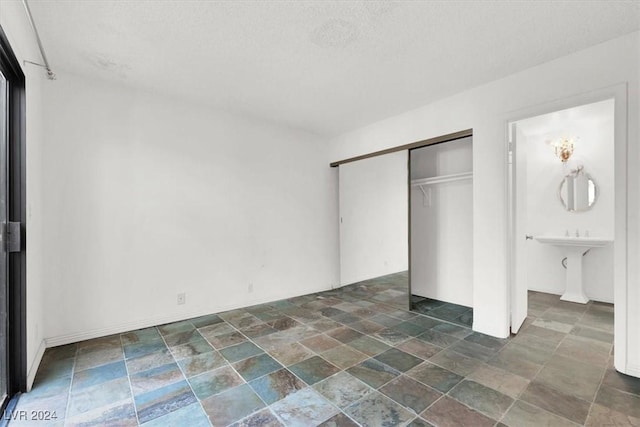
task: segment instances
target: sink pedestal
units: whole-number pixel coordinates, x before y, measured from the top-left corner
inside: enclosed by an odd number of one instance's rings
[[[582,271],[582,259],[586,250],[581,247],[564,247],[567,251],[567,256],[566,285],[564,294],[560,298],[561,300],[585,304],[589,301],[589,299],[584,292],[583,288]]]
[[[582,275],[582,265],[584,253],[591,248],[602,247],[610,244],[613,240],[587,237],[553,236],[537,236],[535,239],[539,242],[545,244],[550,244],[562,248],[566,254],[567,258],[567,271],[565,292],[560,299],[566,301],[586,304],[590,299],[584,294]]]

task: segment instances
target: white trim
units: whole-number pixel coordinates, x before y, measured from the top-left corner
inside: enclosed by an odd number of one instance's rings
[[[27,376],[27,391],[31,391],[35,378],[38,369],[42,360],[45,351],[47,347],[45,340],[46,339],[42,339],[39,345],[35,356],[29,369]]]
[[[333,286],[327,286],[320,289],[307,291],[303,294],[276,297],[274,298],[270,297],[266,300],[250,301],[242,305],[235,304],[218,307],[214,310],[209,309],[205,309],[184,313],[179,313],[166,316],[153,317],[114,325],[106,327],[93,329],[74,333],[45,338],[46,346],[48,348],[121,333],[125,333],[131,331],[165,324],[195,318],[201,316],[220,313],[231,310],[262,304],[266,304],[284,299],[331,290]]]

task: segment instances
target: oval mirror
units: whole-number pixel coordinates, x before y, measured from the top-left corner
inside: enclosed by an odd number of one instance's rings
[[[597,199],[598,193],[597,185],[590,175],[583,172],[582,167],[564,177],[560,185],[559,192],[559,197],[565,209],[571,212],[581,212],[591,209]]]

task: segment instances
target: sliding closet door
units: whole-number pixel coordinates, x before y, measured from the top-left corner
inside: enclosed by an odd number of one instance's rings
[[[344,285],[393,273],[408,270],[408,151],[401,151],[340,165],[339,170],[340,238],[340,283]]]

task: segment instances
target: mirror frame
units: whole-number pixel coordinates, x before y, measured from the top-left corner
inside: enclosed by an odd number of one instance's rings
[[[589,173],[583,172],[587,179],[593,183],[594,189],[594,198],[592,203],[585,209],[576,210],[572,210],[568,209],[566,201],[562,198],[562,188],[566,181],[564,176],[559,185],[557,193],[562,206],[566,212],[575,213],[587,212],[587,211],[591,210],[597,201],[599,195],[599,191],[597,183]]]

